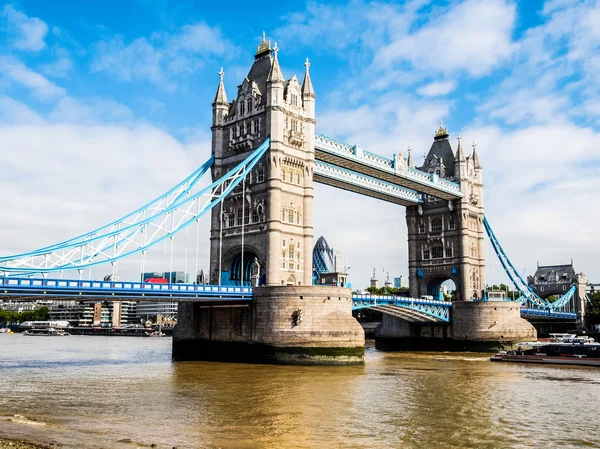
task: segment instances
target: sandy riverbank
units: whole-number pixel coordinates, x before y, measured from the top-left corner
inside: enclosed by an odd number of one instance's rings
[[[60,446],[49,445],[43,444],[38,443],[21,439],[7,439],[0,437],[0,449],[50,449],[59,448]]]

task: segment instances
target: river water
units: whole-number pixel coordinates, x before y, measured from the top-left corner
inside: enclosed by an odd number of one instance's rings
[[[0,334],[0,436],[24,437],[62,444],[69,448],[131,448],[155,445],[159,448],[559,448],[600,447],[600,369],[489,363],[489,355],[469,353],[383,353],[368,347],[365,367],[302,367],[170,361],[171,339],[81,336],[45,338]]]

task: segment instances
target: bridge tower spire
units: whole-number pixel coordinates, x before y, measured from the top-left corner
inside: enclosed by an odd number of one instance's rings
[[[242,160],[269,137],[270,148],[243,185],[233,190],[220,207],[212,209],[210,279],[212,284],[233,285],[250,285],[253,267],[259,267],[260,274],[254,277],[260,285],[312,285],[312,242],[313,236],[312,215],[314,151],[315,97],[306,66],[305,81],[301,87],[295,75],[286,81],[279,64],[279,49],[276,42],[272,48],[264,33],[257,49],[253,65],[238,87],[237,97],[227,104],[224,90],[220,83],[213,108],[223,107],[222,129],[219,128],[218,113],[213,121],[213,152],[215,156],[212,178],[216,179]]]
[[[221,68],[219,72],[219,78],[220,78],[218,86],[212,106],[212,149],[214,154],[215,148],[222,146],[223,138],[223,127],[226,115],[227,115],[229,107],[223,81],[224,75],[223,68]]]

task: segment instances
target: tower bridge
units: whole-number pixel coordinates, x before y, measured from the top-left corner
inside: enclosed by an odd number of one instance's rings
[[[523,307],[553,317],[563,313],[582,314],[582,310],[564,311],[576,294],[570,290],[553,305],[532,291],[512,266],[483,214],[483,169],[474,146],[467,157],[460,136],[455,150],[441,122],[422,166],[416,167],[410,149],[406,158],[399,152],[389,159],[316,133],[315,95],[307,59],[302,84],[295,75],[286,80],[278,63],[278,49],[263,37],[250,70],[237,89],[237,96],[229,102],[221,73],[212,108],[212,153],[209,160],[167,193],[121,219],[75,238],[30,252],[0,258],[0,297],[49,296],[59,299],[87,298],[179,301],[179,319],[172,346],[175,359],[214,359],[319,364],[351,364],[363,362],[364,332],[350,312],[368,307],[385,313],[377,336],[384,341],[420,338],[436,341],[491,347],[536,337],[534,328],[520,316]],[[406,207],[410,298],[380,297],[352,295],[349,289],[312,285],[313,181]],[[108,262],[116,272],[119,260],[139,254],[143,272],[146,250],[161,242],[173,242],[175,235],[203,218],[210,214],[210,285],[168,284],[157,287],[141,283],[82,281],[83,269]],[[502,264],[522,297],[516,302],[482,301],[485,284],[484,238],[487,233]],[[424,295],[436,296],[441,284],[450,279],[457,285],[455,303],[425,299]],[[50,280],[47,276],[77,269],[80,280]],[[206,187],[199,187],[209,171],[213,181]]]

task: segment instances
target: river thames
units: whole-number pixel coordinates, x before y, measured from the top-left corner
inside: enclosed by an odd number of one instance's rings
[[[36,338],[19,335],[0,335],[0,436],[59,443],[68,448],[129,448],[154,446],[160,448],[319,448],[600,448],[600,369],[491,363],[488,354],[460,353],[384,353],[368,347],[365,367],[301,367],[170,361],[171,338],[91,337],[82,336]]]

